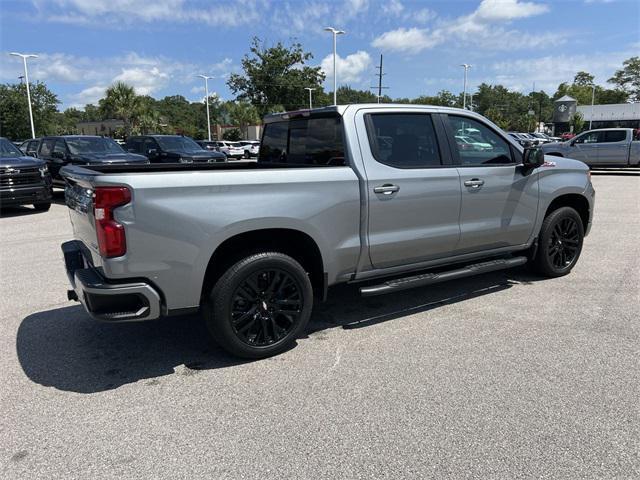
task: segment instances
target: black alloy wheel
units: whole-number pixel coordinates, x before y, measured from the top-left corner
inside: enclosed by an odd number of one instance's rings
[[[548,241],[549,243],[547,250],[550,262],[558,269],[563,269],[572,264],[578,253],[581,242],[577,221],[570,217],[565,217],[555,224]]]
[[[233,330],[240,340],[251,346],[266,346],[276,343],[287,336],[297,323],[302,312],[303,303],[302,288],[294,277],[285,271],[278,269],[265,269],[254,272],[247,276],[236,289],[232,297],[231,318]]]
[[[539,273],[548,277],[558,277],[568,274],[577,263],[582,249],[584,236],[584,227],[580,216],[575,209],[568,207],[560,207],[547,215],[543,222],[538,239],[538,246],[535,256],[532,260],[532,266]]]
[[[296,339],[303,333],[311,315],[313,304],[313,291],[309,275],[297,260],[280,252],[262,252],[248,254],[233,264],[219,277],[203,305],[203,313],[208,328],[214,340],[223,348],[235,355],[246,358],[264,358],[284,351],[294,344]]]

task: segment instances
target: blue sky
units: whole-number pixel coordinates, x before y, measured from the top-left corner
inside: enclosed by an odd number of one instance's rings
[[[640,2],[636,0],[577,0],[573,1],[469,0],[430,1],[404,0],[193,0],[0,0],[0,82],[14,82],[22,72],[21,61],[7,54],[12,50],[40,55],[30,62],[30,78],[46,82],[58,95],[64,107],[95,103],[113,80],[123,80],[135,86],[138,92],[159,98],[180,93],[191,100],[202,99],[204,89],[198,72],[215,76],[208,87],[224,99],[234,98],[224,83],[231,72],[240,72],[240,61],[255,34],[268,43],[298,41],[315,56],[311,63],[322,66],[328,74],[326,87],[331,88],[331,35],[322,29],[329,24],[348,32],[338,40],[338,83],[364,89],[376,84],[375,72],[380,53],[384,53],[386,93],[395,98],[434,94],[443,88],[457,93],[462,90],[462,63],[470,63],[469,84],[471,89],[482,81],[528,92],[534,85],[552,93],[560,81],[571,81],[576,72],[584,69],[596,75],[596,82],[603,85],[627,57],[640,54]]]

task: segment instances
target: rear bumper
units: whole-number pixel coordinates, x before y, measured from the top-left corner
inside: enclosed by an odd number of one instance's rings
[[[52,198],[50,185],[42,185],[4,188],[0,189],[0,205],[8,206],[13,205],[24,205],[28,204],[50,202]]]
[[[98,320],[110,322],[120,322],[150,320],[159,318],[161,314],[161,297],[154,287],[143,281],[111,282],[106,279],[94,268],[87,265],[82,254],[81,241],[70,241],[61,244],[67,275],[72,287],[68,294],[69,299],[80,301],[91,317]]]

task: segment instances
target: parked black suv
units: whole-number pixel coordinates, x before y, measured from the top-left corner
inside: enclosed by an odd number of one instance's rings
[[[30,139],[26,140],[20,144],[19,148],[25,155],[33,157],[37,157],[37,151],[41,140],[39,137],[35,139]]]
[[[226,161],[226,156],[222,153],[214,151],[205,150],[192,139],[188,137],[177,135],[146,135],[144,136],[133,136],[128,138],[126,145],[127,150],[130,152],[146,155],[151,163],[213,163]]]
[[[149,163],[148,159],[144,156],[132,154],[127,152],[111,138],[98,136],[70,135],[66,136],[46,137],[41,140],[38,150],[37,157],[47,162],[54,184],[64,186],[64,182],[58,171],[67,164],[95,164],[108,164]]]
[[[37,211],[48,211],[51,204],[51,178],[45,162],[32,157],[26,156],[6,138],[0,138],[0,207],[33,204]]]

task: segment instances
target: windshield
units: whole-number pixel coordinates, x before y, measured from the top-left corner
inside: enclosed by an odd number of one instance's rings
[[[82,154],[90,154],[94,153],[107,154],[113,154],[124,153],[124,151],[115,141],[110,138],[96,137],[67,137],[66,141],[70,152],[75,155]]]
[[[10,141],[5,138],[0,138],[0,157],[4,158],[15,157],[21,157],[25,155],[14,145]]]
[[[170,151],[199,151],[203,150],[195,141],[190,138],[186,137],[178,136],[169,136],[165,137],[156,137],[156,139],[160,145],[163,150]]]

